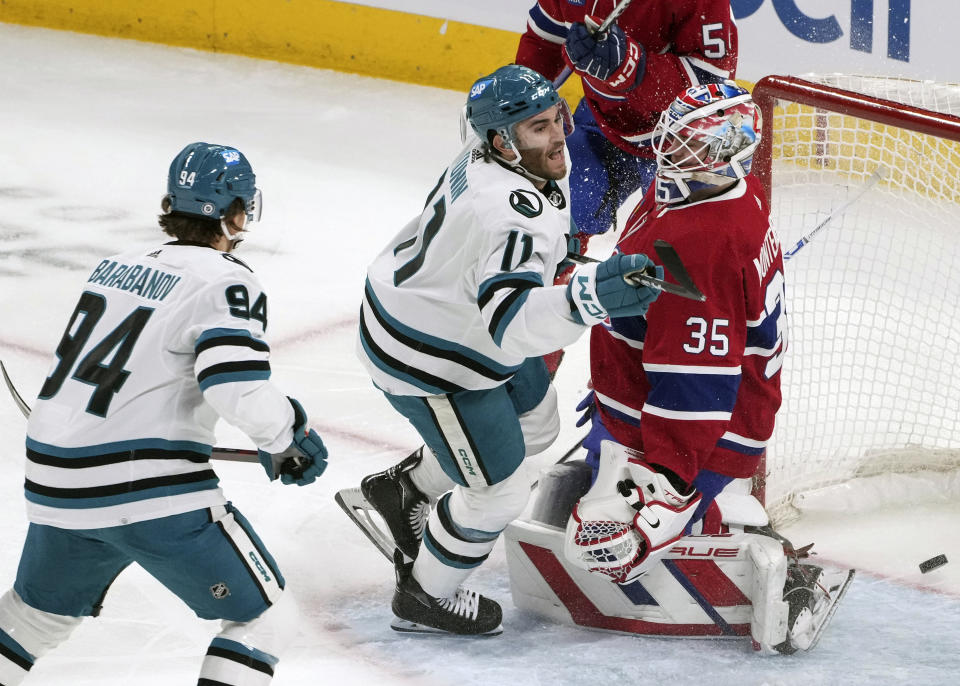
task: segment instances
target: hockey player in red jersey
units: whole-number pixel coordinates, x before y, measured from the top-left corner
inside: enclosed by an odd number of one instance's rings
[[[532,68],[550,79],[558,79],[566,66],[582,78],[584,96],[574,114],[575,132],[567,141],[571,156],[571,211],[582,238],[608,230],[615,221],[616,211],[637,188],[646,190],[654,176],[656,164],[650,140],[658,118],[677,93],[687,87],[734,78],[738,51],[737,32],[728,0],[636,0],[628,5],[609,30],[601,34],[595,29],[623,0],[538,0],[529,13],[528,26],[518,45],[516,63]]]
[[[528,25],[519,45],[515,61],[559,82],[572,68],[582,79],[584,97],[574,111],[575,130],[567,142],[571,160],[570,191],[571,217],[577,228],[571,248],[585,254],[590,236],[608,231],[615,224],[617,211],[636,190],[647,191],[657,167],[650,141],[655,123],[676,94],[687,87],[735,77],[738,47],[737,35],[729,0],[643,0],[630,3],[609,29],[601,34],[595,30],[609,14],[626,0],[538,0],[529,13]],[[561,362],[562,350],[544,357],[552,376]],[[565,283],[571,272],[562,273],[556,283]]]
[[[785,348],[784,277],[781,246],[769,223],[765,196],[759,181],[749,174],[752,156],[760,138],[760,114],[746,91],[731,82],[688,88],[663,112],[656,130],[654,146],[658,163],[657,180],[631,215],[616,248],[620,253],[651,252],[655,238],[671,242],[707,299],[701,303],[667,294],[644,317],[615,318],[591,336],[591,375],[595,392],[594,428],[587,442],[595,465],[601,437],[612,436],[616,442],[643,452],[645,462],[675,490],[683,506],[670,515],[671,537],[680,536],[691,520],[705,511],[709,500],[734,478],[752,477],[773,430],[775,414],[780,404],[780,369]]]
[[[770,529],[768,517],[748,486],[772,433],[780,398],[780,370],[786,347],[782,249],[769,223],[764,191],[749,171],[761,133],[761,117],[748,92],[730,81],[688,88],[675,98],[654,129],[657,178],[627,222],[616,252],[655,254],[657,239],[671,243],[706,300],[700,301],[665,292],[643,316],[612,317],[591,332],[592,427],[584,443],[593,472],[581,462],[558,465],[544,474],[531,519],[514,523],[505,533],[513,594],[517,605],[580,626],[650,635],[735,637],[749,635],[761,651],[787,653],[814,648],[854,574],[849,570],[826,570],[800,561],[801,554]]]

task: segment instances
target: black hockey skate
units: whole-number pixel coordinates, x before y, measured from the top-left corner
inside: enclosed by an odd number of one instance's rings
[[[367,476],[362,480],[360,488],[362,495],[381,516],[387,525],[397,547],[410,561],[416,558],[430,512],[429,504],[427,498],[412,482],[409,472],[421,463],[423,446],[398,464],[384,471]]]
[[[792,654],[798,651],[808,651],[815,647],[837,609],[838,603],[845,593],[854,576],[854,570],[828,572],[815,565],[792,562],[788,566],[783,598],[788,604],[787,640],[775,646],[775,650],[783,654]]]
[[[367,476],[363,479],[359,488],[343,489],[336,494],[335,500],[389,561],[394,561],[394,552],[397,548],[410,560],[415,559],[430,511],[428,499],[413,483],[408,473],[421,462],[423,446],[398,464],[384,471]],[[374,518],[373,512],[380,516]]]
[[[396,617],[390,626],[395,630],[402,632],[480,636],[492,636],[502,633],[502,612],[499,603],[461,586],[451,598],[437,598],[426,593],[412,575],[413,562],[403,562],[399,554],[396,560],[397,585],[391,607]]]

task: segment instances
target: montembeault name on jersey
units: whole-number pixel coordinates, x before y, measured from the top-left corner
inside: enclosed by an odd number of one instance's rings
[[[766,234],[758,257],[753,259],[753,263],[758,273],[759,278],[762,280],[764,276],[778,254],[780,249],[780,245],[773,228],[771,226]]]
[[[172,290],[183,277],[168,273],[138,264],[133,265],[121,264],[115,261],[103,260],[89,277],[87,282],[100,284],[105,287],[110,287],[136,294],[146,299],[162,301]]]

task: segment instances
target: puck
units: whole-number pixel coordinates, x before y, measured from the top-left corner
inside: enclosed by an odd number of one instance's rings
[[[945,554],[940,554],[919,564],[920,573],[927,573],[945,565],[948,561]]]

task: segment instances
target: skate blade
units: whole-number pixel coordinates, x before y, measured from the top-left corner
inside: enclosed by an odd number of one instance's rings
[[[387,559],[392,563],[394,562],[394,551],[398,549],[391,535],[380,522],[379,517],[376,521],[371,515],[376,511],[363,495],[359,487],[339,490],[336,494],[335,500],[348,516]]]
[[[411,633],[453,637],[458,638],[479,638],[497,636],[503,632],[503,628],[501,624],[487,632],[476,634],[459,634],[412,622],[408,620],[395,618],[391,623],[391,628],[396,631],[403,633]]]
[[[847,591],[855,575],[855,570],[851,569],[845,575],[841,572],[836,572],[827,576],[825,585],[830,595],[827,608],[820,610],[818,614],[822,619],[816,630],[809,646],[804,650],[809,651],[815,648],[837,610],[840,601]]]

